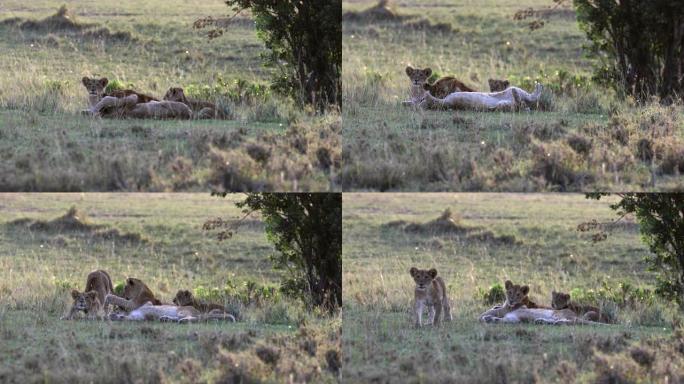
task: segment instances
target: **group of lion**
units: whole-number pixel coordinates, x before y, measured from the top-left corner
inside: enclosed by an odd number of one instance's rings
[[[528,298],[529,289],[527,285],[517,285],[508,280],[505,283],[505,302],[486,311],[478,317],[480,321],[488,323],[510,323],[561,324],[601,324],[614,322],[610,316],[597,307],[586,305],[581,305],[572,301],[568,293],[552,291],[551,307],[539,305]],[[413,312],[415,317],[415,325],[420,328],[423,324],[422,316],[424,309],[428,310],[429,317],[428,324],[439,325],[442,320],[451,322],[452,318],[445,283],[435,269],[423,270],[414,267],[410,269],[410,274],[415,283]]]
[[[145,320],[156,321],[185,323],[212,320],[235,321],[235,317],[226,311],[225,307],[218,304],[206,303],[195,299],[189,290],[179,290],[173,300],[173,304],[164,304],[156,297],[147,285],[137,278],[128,278],[123,289],[123,297],[117,296],[113,291],[112,281],[108,273],[103,270],[96,270],[88,274],[85,291],[81,292],[75,289],[71,292],[73,304],[68,314],[62,318],[66,320],[73,319],[78,312],[84,312],[88,319],[105,319],[121,321],[141,321]],[[118,311],[110,311],[110,305],[118,307]]]
[[[206,101],[193,99],[186,97],[183,88],[173,87],[169,89],[162,100],[130,89],[118,90],[105,90],[108,83],[107,77],[97,78],[82,77],[82,83],[88,92],[90,108],[83,113],[95,116],[119,118],[144,118],[167,119],[195,119],[228,118],[227,114],[213,103]]]
[[[543,87],[537,82],[534,93],[529,93],[520,88],[512,86],[508,80],[489,79],[490,92],[478,92],[451,76],[441,77],[433,83],[429,83],[429,79],[432,75],[431,68],[420,69],[407,66],[405,70],[411,82],[410,99],[402,104],[427,108],[441,108],[466,109],[492,111],[514,111],[522,109],[528,109],[539,101]]]

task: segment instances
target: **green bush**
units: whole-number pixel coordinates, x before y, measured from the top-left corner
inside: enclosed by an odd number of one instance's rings
[[[487,305],[492,305],[504,302],[506,299],[505,295],[505,291],[503,287],[500,283],[495,283],[486,290],[479,288],[477,296]]]

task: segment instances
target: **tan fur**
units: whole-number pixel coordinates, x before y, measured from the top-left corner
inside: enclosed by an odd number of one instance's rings
[[[120,90],[116,90],[105,92],[105,88],[108,83],[108,79],[106,77],[100,78],[96,78],[82,77],[82,83],[88,91],[89,95],[89,100],[92,107],[105,96],[109,96],[118,98],[122,98],[134,94],[138,96],[137,103],[146,103],[150,101],[159,101],[159,100],[151,96],[140,93],[130,89]]]
[[[158,321],[186,323],[213,320],[222,320],[235,322],[235,318],[229,314],[212,311],[207,314],[203,314],[193,307],[189,306],[161,305],[153,305],[150,301],[133,310],[127,314],[122,314],[114,313],[110,314],[110,320],[129,321]]]
[[[522,89],[512,86],[500,92],[455,92],[442,99],[434,97],[430,93],[426,93],[419,101],[412,101],[407,103],[412,103],[426,109],[438,108],[446,108],[472,110],[487,111],[516,111],[522,109],[529,109],[530,105],[536,105],[540,98],[543,88],[542,84],[536,84],[534,93],[529,93]]]
[[[510,82],[507,80],[490,79],[492,78],[488,79],[488,83],[490,88],[490,92],[497,92],[502,91],[506,89],[510,86]]]
[[[450,76],[440,78],[432,84],[428,84],[428,80],[432,73],[431,68],[420,69],[407,66],[405,70],[411,82],[412,92],[412,98],[418,97],[422,97],[427,90],[432,95],[441,99],[454,92],[474,92],[474,90],[455,78]]]
[[[121,307],[126,311],[131,311],[149,302],[155,305],[161,305],[161,302],[154,295],[147,285],[137,278],[128,278],[125,285],[123,297],[120,297],[113,294],[108,294],[105,298],[104,305],[106,309],[111,304]]]
[[[523,306],[517,309],[511,311],[502,316],[486,316],[481,319],[489,323],[529,323],[542,324],[563,325],[586,324],[594,324],[599,325],[604,323],[593,322],[579,317],[572,311],[568,309],[559,310],[539,308],[527,308]]]
[[[199,100],[185,97],[183,88],[177,87],[171,87],[166,93],[163,99],[170,101],[182,102],[192,109],[194,118],[201,119],[222,118],[226,118],[225,114],[217,108],[215,104],[208,101]]]
[[[496,306],[480,315],[479,319],[484,322],[491,323],[524,323],[528,322],[544,324],[552,324],[556,325],[565,324],[600,324],[577,316],[576,313],[568,309],[563,309],[559,310],[541,307],[529,308],[524,304],[536,305],[527,296],[530,287],[526,286],[514,285],[510,280],[505,281],[506,293],[506,300],[504,304],[500,306]]]
[[[444,321],[448,321],[452,320],[449,302],[446,292],[446,287],[442,278],[437,275],[437,269],[421,270],[414,267],[410,269],[410,273],[416,285],[414,291],[414,307],[415,323],[416,327],[422,326],[422,313],[425,306],[428,309],[430,318],[429,322],[435,326],[439,325],[442,312],[444,312]]]
[[[173,303],[179,306],[191,306],[203,313],[210,312],[214,310],[218,310],[222,312],[227,312],[224,306],[217,304],[210,303],[206,303],[202,301],[196,300],[193,295],[189,290],[179,290],[173,300]]]
[[[552,291],[552,305],[553,309],[561,310],[562,309],[567,309],[571,310],[579,316],[587,320],[605,322],[611,322],[611,320],[607,314],[603,312],[597,307],[589,305],[581,305],[571,300],[570,294],[560,292]]]
[[[89,97],[89,101],[91,108],[83,113],[91,115],[114,118],[144,118],[167,119],[190,119],[192,112],[189,107],[183,103],[170,101],[159,101],[155,98],[132,90],[121,90],[106,92],[104,90],[108,82],[107,78],[93,78],[83,77],[82,82],[88,91]]]
[[[88,318],[97,318],[101,317],[103,310],[103,305],[106,295],[111,293],[113,290],[111,279],[108,273],[103,270],[96,270],[89,273],[87,277],[85,292],[80,292],[77,290],[72,290],[71,295],[74,301],[68,315],[62,318],[66,320],[71,319],[77,312],[82,311],[86,314]]]

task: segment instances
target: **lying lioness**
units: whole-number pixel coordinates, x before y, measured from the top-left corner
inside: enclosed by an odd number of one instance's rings
[[[544,87],[538,83],[535,87],[535,91],[531,94],[520,88],[512,86],[500,92],[454,92],[442,99],[437,98],[428,93],[424,97],[418,104],[422,108],[440,108],[467,109],[489,111],[513,111],[522,108],[526,108],[531,104],[538,102]]]
[[[107,78],[100,78],[100,79],[84,77],[81,81],[88,91],[91,108],[85,112],[90,115],[106,117],[123,118],[129,117],[136,118],[177,119],[187,119],[191,118],[192,112],[188,106],[180,102],[168,101],[159,101],[155,98],[132,90],[122,90],[105,92],[105,88],[108,82]]]

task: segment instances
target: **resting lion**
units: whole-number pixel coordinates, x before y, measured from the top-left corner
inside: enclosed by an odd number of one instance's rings
[[[570,294],[560,292],[552,291],[552,305],[553,309],[561,310],[562,309],[569,309],[576,313],[577,315],[582,316],[583,319],[608,323],[613,322],[611,317],[606,312],[602,311],[597,307],[589,305],[581,305],[571,300]]]
[[[223,119],[228,118],[224,112],[217,108],[215,104],[208,101],[199,100],[185,97],[183,88],[177,87],[171,87],[166,93],[163,100],[181,102],[191,108],[194,118],[199,119],[207,119],[218,118]]]
[[[121,307],[126,311],[131,311],[149,302],[155,305],[162,305],[161,301],[157,299],[149,288],[140,279],[134,278],[127,278],[122,298],[113,294],[106,295],[103,306],[106,308],[111,304]]]
[[[507,284],[506,301],[503,306],[494,307],[479,316],[480,321],[488,323],[530,323],[559,325],[564,324],[568,325],[575,324],[603,324],[583,319],[577,316],[573,311],[568,309],[558,310],[546,308],[529,308],[524,305],[525,298],[527,297],[526,290],[519,286]]]
[[[205,313],[216,310],[223,312],[227,312],[224,306],[218,304],[210,303],[206,303],[202,301],[197,300],[189,290],[179,290],[173,300],[173,304],[180,306],[191,306],[203,313]]]
[[[87,277],[86,286],[84,292],[80,292],[76,289],[72,290],[71,295],[74,301],[72,306],[68,315],[61,318],[64,320],[72,319],[75,314],[80,311],[84,312],[88,318],[101,318],[103,311],[103,305],[106,295],[110,294],[113,290],[111,278],[107,272],[103,270],[96,270],[89,273]]]
[[[514,111],[523,108],[528,108],[530,105],[538,102],[544,87],[537,82],[534,93],[530,94],[520,88],[512,86],[500,92],[454,92],[442,99],[437,98],[428,93],[424,97],[418,104],[421,108],[441,108],[464,109],[486,111]]]
[[[207,314],[202,314],[196,309],[190,306],[160,305],[154,305],[150,302],[148,302],[126,314],[113,313],[109,315],[110,320],[121,321],[160,321],[186,323],[213,320],[222,320],[235,322],[235,318],[231,315],[217,311],[212,311]]]
[[[462,82],[455,78],[450,76],[440,78],[431,85],[428,80],[432,74],[431,68],[420,69],[407,66],[405,70],[411,84],[410,101],[404,104],[411,104],[420,101],[427,92],[439,98],[443,98],[454,92],[475,92],[475,90],[469,87]]]
[[[155,98],[132,90],[121,90],[105,92],[105,88],[108,82],[108,78],[93,78],[83,77],[82,82],[88,91],[91,108],[85,112],[96,116],[120,118],[145,118],[168,119],[190,119],[192,112],[189,107],[183,103],[171,101],[159,101]]]

